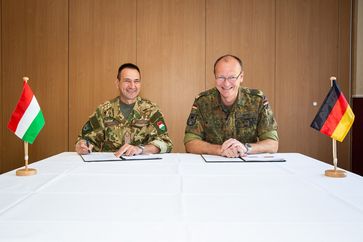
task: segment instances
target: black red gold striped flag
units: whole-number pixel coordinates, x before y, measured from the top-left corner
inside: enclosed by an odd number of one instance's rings
[[[348,103],[344,95],[341,91],[335,80],[333,80],[333,84],[330,90],[323,103],[311,124],[311,127],[332,138],[341,142],[342,142],[350,129],[353,123],[355,117],[353,112]]]

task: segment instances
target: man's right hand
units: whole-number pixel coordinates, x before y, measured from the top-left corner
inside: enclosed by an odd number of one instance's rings
[[[79,154],[83,155],[91,153],[93,146],[91,143],[88,147],[87,144],[87,142],[85,140],[81,140],[77,142],[75,146],[75,151]]]

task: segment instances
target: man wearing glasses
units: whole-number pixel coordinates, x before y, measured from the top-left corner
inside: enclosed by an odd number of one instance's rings
[[[115,152],[116,156],[126,155],[129,156],[142,154],[171,152],[172,147],[172,143],[169,137],[163,116],[157,106],[151,102],[139,96],[141,88],[141,76],[139,68],[130,62],[119,66],[117,77],[115,83],[120,95],[113,99],[99,106],[84,125],[78,137],[75,149],[78,154],[88,154],[92,149],[96,151]]]
[[[227,157],[238,157],[256,153],[271,152],[277,152],[278,148],[278,143],[277,124],[267,100],[261,91],[239,86],[243,81],[244,72],[242,62],[238,57],[231,55],[224,55],[216,60],[214,65],[215,83],[216,87],[201,93],[195,100],[188,119],[184,139],[186,151],[191,153],[219,155]]]

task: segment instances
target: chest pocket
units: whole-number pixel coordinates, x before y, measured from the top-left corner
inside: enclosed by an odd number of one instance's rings
[[[245,142],[255,142],[257,139],[257,127],[258,117],[256,113],[242,113],[237,115],[236,116],[236,121],[235,119],[236,124],[237,134],[239,140]]]
[[[204,133],[206,141],[210,143],[218,144],[222,144],[224,141],[224,131],[225,121],[217,118],[213,118],[209,117],[204,123]]]
[[[120,121],[111,117],[105,117],[104,120],[104,125],[105,129],[104,130],[105,136],[105,140],[106,142],[110,142],[121,143],[121,136],[120,138],[121,128]]]
[[[252,113],[245,113],[241,114],[236,114],[236,121],[235,119],[237,129],[247,129],[252,128],[256,129],[257,125],[257,120],[258,122],[257,115],[258,114]]]

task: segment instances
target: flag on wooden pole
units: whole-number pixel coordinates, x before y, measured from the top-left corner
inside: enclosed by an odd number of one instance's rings
[[[355,117],[353,112],[348,103],[344,95],[341,91],[334,78],[332,81],[332,86],[322,105],[319,110],[311,124],[311,127],[332,138],[341,142],[342,142],[350,129],[353,123]]]
[[[8,124],[8,128],[13,132],[20,138],[26,142],[32,144],[40,131],[43,127],[45,123],[44,117],[36,98],[33,93],[26,80],[24,80],[22,93],[18,102],[15,109],[12,114]]]

